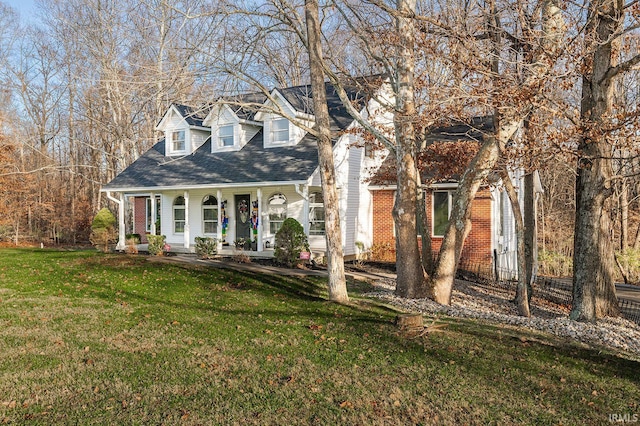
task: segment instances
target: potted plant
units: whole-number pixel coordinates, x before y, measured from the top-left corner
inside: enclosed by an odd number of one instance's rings
[[[237,238],[234,242],[234,244],[237,250],[244,250],[245,248],[246,242],[245,238],[239,237],[241,238]]]

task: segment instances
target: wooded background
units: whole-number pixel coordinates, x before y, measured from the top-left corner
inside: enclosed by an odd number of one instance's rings
[[[257,3],[211,1],[113,0],[44,0],[38,3],[38,17],[21,21],[14,10],[0,3],[0,76],[2,83],[0,110],[0,239],[17,243],[74,244],[87,242],[92,218],[101,207],[110,205],[98,190],[158,140],[154,127],[172,101],[198,107],[225,95],[310,83],[302,3],[274,0]],[[498,92],[505,100],[528,99],[524,67],[514,61],[512,67],[501,65],[502,83],[489,82],[484,71],[482,38],[464,39],[468,33],[481,34],[486,21],[481,11],[488,11],[521,39],[512,41],[505,31],[500,42],[507,46],[522,44],[543,1],[440,2],[432,0],[417,3],[415,22],[416,63],[415,74],[419,132],[450,121],[491,113]],[[566,18],[559,52],[550,65],[555,71],[535,88],[541,93],[537,111],[528,116],[527,148],[515,143],[501,162],[517,161],[528,170],[539,169],[544,189],[539,210],[539,247],[541,251],[541,273],[570,274],[573,251],[580,120],[581,72],[587,52],[585,29],[592,3],[561,5]],[[325,58],[337,75],[350,77],[388,72],[384,64],[397,54],[398,35],[392,6],[377,1],[346,3],[328,1],[319,5]],[[636,61],[615,80],[615,98],[610,129],[606,129],[613,169],[611,207],[607,212],[613,224],[610,237],[617,250],[640,250],[640,167],[638,159],[638,105],[640,82]],[[621,5],[625,25],[612,45],[620,61],[638,56],[638,0]]]

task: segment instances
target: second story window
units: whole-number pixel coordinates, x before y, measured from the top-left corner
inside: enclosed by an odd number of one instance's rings
[[[234,130],[233,125],[227,125],[221,126],[218,130],[218,146],[223,147],[234,146]]]
[[[272,120],[271,127],[272,139],[272,143],[287,143],[289,140],[289,120],[282,118]]]
[[[185,133],[184,129],[179,131],[174,131],[171,135],[172,151],[184,151],[186,148],[185,137]]]

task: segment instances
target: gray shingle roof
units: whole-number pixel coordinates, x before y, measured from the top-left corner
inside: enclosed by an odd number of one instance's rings
[[[318,165],[316,140],[308,134],[294,147],[263,148],[263,134],[261,130],[240,151],[212,153],[210,138],[192,154],[181,157],[165,157],[164,152],[165,147],[164,138],[104,187],[105,190],[116,190],[140,188],[179,187],[201,185],[219,185],[249,183],[300,181],[308,179]]]
[[[210,106],[204,106],[197,108],[181,104],[173,103],[172,105],[178,110],[181,115],[186,121],[189,126],[194,126],[203,127],[203,121],[208,114],[211,108]]]
[[[295,146],[268,148],[263,148],[263,133],[261,129],[240,151],[233,151],[212,153],[210,138],[192,154],[180,157],[172,156],[165,156],[165,142],[163,138],[110,182],[103,186],[103,190],[118,190],[145,189],[207,185],[241,184],[246,183],[303,181],[308,179],[318,166],[316,139],[308,134]],[[332,85],[327,83],[327,99],[333,134],[336,141],[340,131],[347,128],[353,121],[340,100]],[[292,105],[301,112],[312,112],[312,102],[308,102],[310,94],[310,86],[298,86],[281,90],[281,92]],[[258,109],[240,105],[244,102],[261,103],[267,98],[262,94],[249,94],[226,98],[234,102],[230,106],[241,119],[253,119]],[[174,104],[189,125],[200,126],[210,109],[206,107],[197,110],[184,105]],[[352,90],[348,92],[351,99],[363,106],[366,97],[364,93]]]

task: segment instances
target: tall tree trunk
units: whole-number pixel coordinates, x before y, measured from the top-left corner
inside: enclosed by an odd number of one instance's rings
[[[425,276],[420,257],[417,238],[417,193],[420,189],[417,166],[417,144],[415,136],[414,120],[416,119],[416,110],[414,96],[414,77],[415,55],[414,22],[409,16],[415,13],[416,0],[397,0],[398,15],[396,19],[398,42],[396,67],[397,83],[396,112],[394,116],[394,123],[396,138],[397,183],[398,183],[393,211],[393,215],[396,231],[396,267],[397,273],[396,294],[402,297],[415,298],[425,297],[427,293]]]
[[[325,220],[327,251],[328,251],[329,293],[330,300],[343,303],[348,301],[344,268],[343,252],[339,211],[339,201],[336,187],[334,162],[331,138],[329,114],[326,99],[326,90],[324,80],[321,31],[319,20],[319,8],[317,0],[305,0],[305,13],[311,81],[316,128],[319,134],[317,140],[318,146],[319,164],[325,209]]]
[[[606,316],[617,316],[619,311],[614,284],[614,258],[610,214],[612,187],[611,147],[601,130],[611,112],[614,92],[613,77],[610,73],[616,62],[616,38],[624,19],[622,0],[593,0],[589,6],[588,24],[585,35],[587,56],[585,62],[582,85],[581,118],[583,122],[579,148],[578,174],[576,180],[576,216],[574,238],[573,306],[570,316],[574,320],[591,321]]]
[[[532,290],[529,286],[526,274],[527,268],[525,252],[525,226],[523,218],[522,210],[519,203],[518,196],[508,172],[505,169],[502,173],[502,180],[510,202],[515,221],[516,236],[517,242],[517,266],[518,278],[515,299],[519,315],[527,317],[531,316],[529,302]]]
[[[538,266],[537,247],[537,217],[536,198],[534,180],[534,172],[526,174],[524,178],[524,235],[526,272],[525,276],[529,292],[528,294],[529,304],[532,296],[533,283],[537,274]]]
[[[421,256],[423,268],[427,276],[433,275],[434,264],[433,253],[431,245],[431,228],[427,217],[426,206],[425,192],[422,187],[420,174],[418,173],[417,204],[417,228],[421,237]]]

